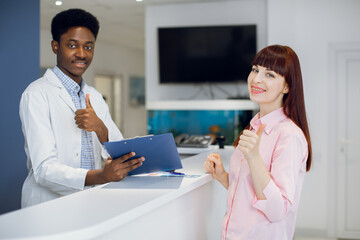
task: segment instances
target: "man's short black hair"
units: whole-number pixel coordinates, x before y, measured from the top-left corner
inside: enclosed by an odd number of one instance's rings
[[[57,14],[53,19],[51,25],[51,30],[52,36],[55,41],[59,42],[61,35],[67,32],[70,28],[75,27],[85,27],[89,29],[93,34],[96,40],[99,29],[99,23],[96,17],[90,13],[81,9],[68,9],[70,10],[63,11]]]

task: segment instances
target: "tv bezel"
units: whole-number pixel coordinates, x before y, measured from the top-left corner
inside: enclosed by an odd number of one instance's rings
[[[157,47],[158,79],[158,83],[161,85],[195,85],[212,84],[216,85],[221,84],[237,84],[246,83],[247,79],[247,78],[242,79],[230,80],[209,81],[203,80],[205,81],[183,82],[165,82],[161,81],[160,60],[160,43],[159,30],[164,29],[179,29],[184,28],[182,29],[195,28],[212,28],[235,27],[254,27],[255,33],[255,40],[254,45],[255,48],[254,57],[257,52],[258,40],[258,34],[257,32],[258,28],[257,24],[232,24],[228,25],[203,25],[181,26],[174,26],[158,27],[157,30]],[[251,67],[250,62],[249,65],[249,72],[250,74]]]

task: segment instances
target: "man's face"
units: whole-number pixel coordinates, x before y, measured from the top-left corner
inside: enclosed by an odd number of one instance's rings
[[[68,30],[65,34],[61,35],[59,42],[55,41],[51,41],[52,48],[54,53],[57,54],[57,66],[68,76],[79,84],[80,84],[82,78],[82,74],[84,73],[91,63],[93,58],[94,52],[95,42],[95,38],[91,31],[87,28],[83,27],[73,27]]]

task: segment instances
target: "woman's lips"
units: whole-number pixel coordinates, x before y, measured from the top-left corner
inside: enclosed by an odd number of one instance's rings
[[[259,87],[255,86],[251,86],[251,92],[255,94],[259,94],[265,92],[265,90]]]

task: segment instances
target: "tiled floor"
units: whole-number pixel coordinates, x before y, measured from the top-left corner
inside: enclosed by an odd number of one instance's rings
[[[334,238],[309,238],[299,237],[295,237],[294,240],[337,240]]]

